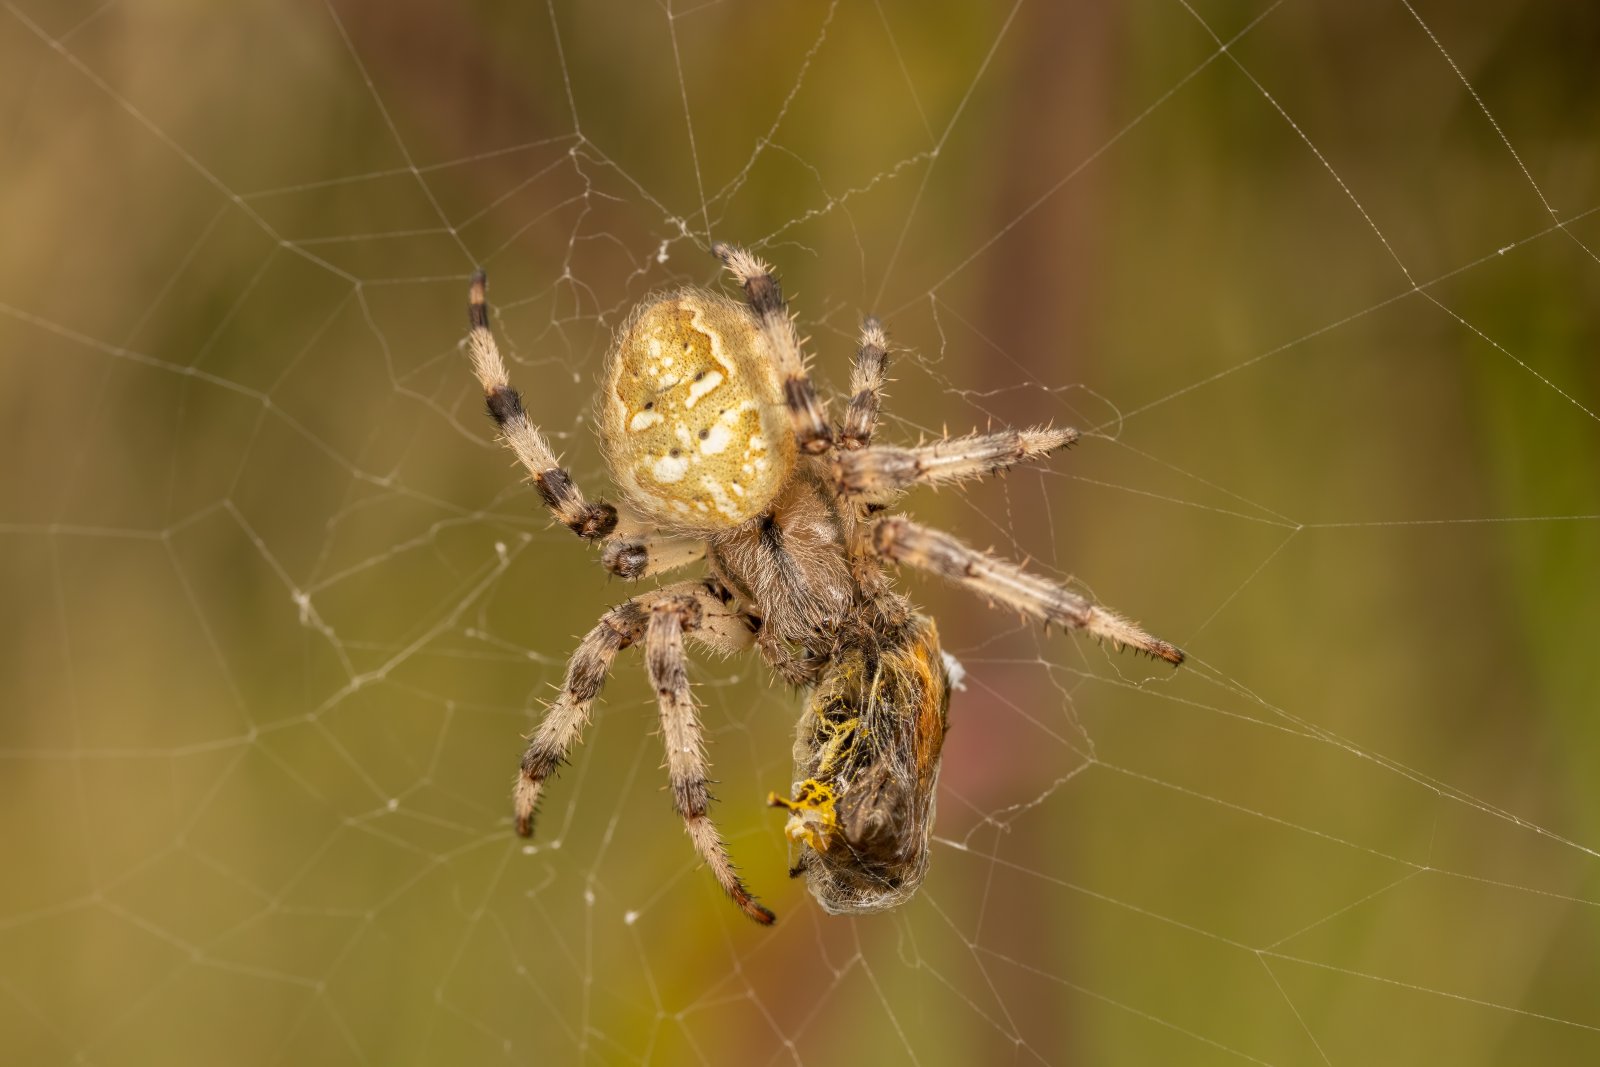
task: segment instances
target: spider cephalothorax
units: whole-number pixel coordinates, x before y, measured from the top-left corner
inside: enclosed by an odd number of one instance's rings
[[[717,244],[712,249],[742,286],[746,303],[693,287],[657,295],[641,304],[618,332],[598,399],[602,444],[621,497],[618,505],[588,502],[525,413],[490,332],[483,275],[471,284],[469,350],[491,414],[556,518],[584,539],[602,542],[601,563],[615,575],[636,580],[704,561],[705,575],[641,593],[608,612],[578,645],[559,695],[529,739],[514,792],[516,830],[529,836],[541,789],[576,743],[617,652],[640,643],[658,700],[673,801],[695,846],[729,896],[759,923],[774,919],[737,877],[709,812],[708,769],[684,657],[685,636],[723,653],[754,648],[778,675],[807,694],[795,741],[795,780],[788,797],[772,794],[769,802],[790,812],[785,831],[800,852],[791,874],[804,874],[813,894],[829,912],[871,911],[893,906],[912,895],[926,871],[939,761],[948,721],[950,681],[934,624],[890,588],[882,563],[887,560],[936,573],[998,604],[1179,664],[1182,652],[1062,586],[886,510],[899,494],[914,485],[948,483],[996,472],[1071,444],[1077,432],[1049,427],[965,435],[907,448],[871,444],[888,357],[884,330],[870,317],[862,326],[846,416],[833,427],[808,377],[798,337],[770,268],[742,249]]]

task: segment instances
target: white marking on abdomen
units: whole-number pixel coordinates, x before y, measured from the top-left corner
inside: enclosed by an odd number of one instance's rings
[[[671,484],[682,480],[686,473],[690,462],[681,456],[675,457],[669,455],[658,458],[652,466],[651,470],[656,481],[663,484]]]
[[[684,403],[685,408],[692,409],[701,398],[717,387],[725,380],[720,371],[713,370],[705,373],[698,381],[691,383],[688,396]]]
[[[699,444],[700,452],[705,455],[716,455],[726,450],[732,436],[727,427],[719,424],[709,429],[705,438]]]

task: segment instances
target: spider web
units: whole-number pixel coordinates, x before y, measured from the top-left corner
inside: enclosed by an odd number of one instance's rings
[[[242,4],[206,19],[197,4],[5,2],[0,21],[0,175],[5,704],[0,721],[0,1037],[14,1062],[143,1063],[1576,1063],[1600,1057],[1600,793],[1597,789],[1600,496],[1600,152],[1593,134],[1596,12],[1561,2],[999,4]],[[883,315],[897,344],[884,438],[1050,420],[1086,431],[1070,456],[963,492],[912,496],[911,512],[1074,584],[1191,652],[1177,672],[1034,627],[906,574],[968,675],[952,711],[932,869],[918,898],[889,916],[828,918],[783,874],[790,858],[765,792],[787,788],[795,702],[751,660],[696,663],[725,832],[748,880],[781,920],[760,930],[720,899],[671,816],[643,671],[625,654],[574,763],[553,786],[533,844],[510,836],[507,786],[521,743],[576,637],[626,592],[546,519],[495,443],[460,350],[466,273],[484,264],[514,378],[582,485],[604,488],[587,405],[610,330],[652,288],[716,281],[708,239],[748,243],[780,267],[824,387],[843,389],[858,316]]]

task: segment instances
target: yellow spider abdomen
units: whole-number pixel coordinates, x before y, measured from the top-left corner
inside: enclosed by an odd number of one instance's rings
[[[795,462],[796,441],[784,408],[780,379],[765,339],[745,307],[727,298],[701,290],[682,290],[644,305],[623,328],[608,366],[601,401],[603,430],[612,472],[629,502],[647,518],[662,526],[702,530],[731,529],[762,513],[786,480]]]

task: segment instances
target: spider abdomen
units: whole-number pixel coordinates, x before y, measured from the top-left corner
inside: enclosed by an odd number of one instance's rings
[[[795,462],[796,444],[784,405],[781,383],[766,341],[747,309],[727,298],[705,291],[689,289],[665,295],[640,307],[619,332],[605,378],[600,404],[603,438],[613,475],[631,504],[656,524],[684,530],[713,531],[733,529],[765,511],[786,480]]]

